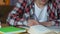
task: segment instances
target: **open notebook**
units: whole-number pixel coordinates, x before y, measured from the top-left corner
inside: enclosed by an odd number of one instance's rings
[[[48,29],[55,31],[56,33],[60,32],[60,26],[53,26],[49,27],[46,28],[50,28]]]
[[[28,29],[28,33],[33,34],[48,34],[46,33],[51,34],[56,34],[56,32],[55,31],[48,28],[41,25],[37,25],[35,26],[31,26],[29,30]]]
[[[6,27],[4,28],[0,28],[0,32],[2,32],[4,34],[10,34],[19,33],[26,32],[26,29],[22,28],[10,27]]]

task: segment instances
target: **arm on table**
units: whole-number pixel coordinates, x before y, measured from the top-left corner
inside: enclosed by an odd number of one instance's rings
[[[50,26],[54,25],[56,23],[54,21],[42,22],[38,22],[35,20],[31,20],[33,19],[29,20],[28,21],[28,26],[39,25]],[[53,22],[53,23],[52,24],[52,22]]]

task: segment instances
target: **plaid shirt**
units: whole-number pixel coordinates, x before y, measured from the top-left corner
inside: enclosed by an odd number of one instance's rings
[[[60,0],[56,0],[56,1],[58,8],[58,19],[60,19]]]
[[[27,25],[27,21],[25,21],[29,18],[34,18],[34,1],[32,0],[19,0],[16,4],[16,5],[13,10],[9,13],[7,21],[10,25],[15,25],[13,26],[21,25],[25,25],[23,26]],[[57,21],[57,11],[56,7],[57,9],[57,5],[54,1],[52,4],[53,7],[51,8],[49,4],[48,7],[47,11],[49,15],[48,17],[50,18],[47,20],[52,21],[58,22]]]

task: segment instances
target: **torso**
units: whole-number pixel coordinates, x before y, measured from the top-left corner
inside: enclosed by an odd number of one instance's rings
[[[35,3],[35,14],[37,18],[39,21],[39,22],[43,22],[47,21],[48,16],[47,9],[47,5],[42,8],[39,8]]]

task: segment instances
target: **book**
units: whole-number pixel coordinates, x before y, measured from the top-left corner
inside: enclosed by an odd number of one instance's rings
[[[60,26],[50,26],[52,27],[47,27],[47,28],[56,32],[57,33],[59,33],[60,31]]]
[[[51,30],[48,28],[41,25],[34,25],[36,26],[31,26],[29,30],[28,29],[28,33],[33,34],[56,34],[56,32],[52,30]]]
[[[11,27],[12,26],[8,27],[0,28],[0,32],[2,32],[4,34],[10,34],[19,33],[26,32],[26,29],[25,28],[21,28]]]

